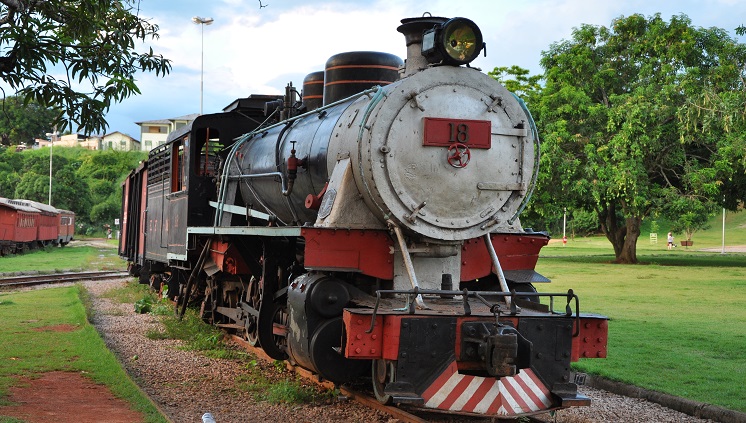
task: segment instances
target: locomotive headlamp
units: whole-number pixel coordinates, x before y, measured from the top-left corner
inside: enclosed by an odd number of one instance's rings
[[[429,63],[436,64],[461,65],[470,63],[477,57],[482,50],[484,45],[481,32],[477,25],[469,19],[456,17],[449,20],[427,31],[423,35],[422,53],[427,58]]]

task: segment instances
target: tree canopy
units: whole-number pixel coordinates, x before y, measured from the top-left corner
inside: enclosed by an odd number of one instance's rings
[[[637,263],[636,245],[642,219],[654,212],[663,214],[685,226],[696,222],[695,215],[706,215],[719,206],[739,161],[743,166],[744,149],[740,137],[718,138],[727,131],[723,121],[715,132],[711,129],[722,108],[707,102],[717,93],[723,102],[736,91],[742,114],[746,50],[722,29],[694,27],[685,15],[674,16],[667,22],[657,14],[648,18],[638,14],[615,19],[610,27],[585,25],[575,29],[571,39],[552,44],[542,55],[541,65],[545,70],[545,85],[533,107],[543,139],[539,188],[555,199],[554,208],[564,207],[595,210],[605,234],[613,245],[618,263]],[[706,104],[712,105],[709,120],[702,111]],[[739,108],[729,108],[732,114]]]
[[[78,223],[101,230],[106,225],[112,225],[115,219],[119,217],[121,209],[121,181],[139,162],[147,157],[146,152],[94,151],[77,148],[53,148],[52,205],[57,208],[75,211]],[[49,198],[49,148],[17,152],[13,149],[7,149],[0,154],[0,197],[29,199],[46,204]]]
[[[45,138],[45,134],[49,132],[52,128],[52,123],[59,112],[53,109],[42,107],[33,101],[26,104],[18,97],[8,97],[4,99],[0,99],[0,135],[2,145],[31,145],[36,138]]]
[[[169,60],[145,47],[143,42],[158,37],[158,26],[139,16],[139,0],[0,0],[0,76],[27,103],[34,101],[43,107],[56,108],[60,111],[52,125],[57,125],[61,131],[76,125],[78,131],[87,134],[105,132],[107,126],[105,115],[111,105],[140,92],[135,82],[136,72],[153,72],[161,77],[170,72],[171,65]]]
[[[489,76],[495,79],[502,84],[505,88],[523,99],[528,105],[541,91],[541,75],[530,75],[530,71],[515,65],[508,67],[497,67],[488,73]]]

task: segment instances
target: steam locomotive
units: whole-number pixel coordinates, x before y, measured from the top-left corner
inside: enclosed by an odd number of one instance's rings
[[[508,417],[591,403],[580,394],[569,363],[583,357],[606,357],[607,318],[581,312],[575,293],[537,293],[533,284],[550,282],[534,270],[540,249],[550,240],[546,234],[522,228],[518,217],[531,196],[538,170],[539,140],[536,127],[524,103],[489,76],[467,65],[483,51],[482,33],[470,19],[426,17],[404,19],[398,29],[407,41],[407,59],[376,52],[347,52],[330,57],[324,70],[307,75],[301,93],[290,83],[282,95],[254,95],[236,100],[221,113],[201,115],[189,125],[173,132],[123,183],[122,232],[119,250],[141,282],[166,291],[180,309],[197,305],[204,320],[240,335],[275,359],[286,360],[336,384],[369,378],[375,396],[383,403],[406,404],[453,413]]]

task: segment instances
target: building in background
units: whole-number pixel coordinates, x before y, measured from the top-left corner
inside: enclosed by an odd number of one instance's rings
[[[199,114],[196,113],[174,118],[154,120],[149,121],[135,122],[141,129],[141,150],[148,151],[161,145],[165,144],[167,137],[170,132],[190,124]]]
[[[132,151],[138,151],[142,149],[139,141],[128,135],[117,131],[115,131],[103,136],[100,143],[100,149],[103,150]]]
[[[79,134],[75,134],[68,134],[59,136],[58,140],[54,141],[54,147],[79,147],[81,142],[88,140],[84,135]]]
[[[79,147],[94,151],[103,150],[130,151],[141,151],[140,142],[132,137],[119,131],[115,131],[104,135],[93,135],[88,137],[78,134],[69,134],[58,136],[54,143],[53,147]],[[48,139],[35,139],[34,149],[38,148],[49,147],[52,142]]]
[[[79,141],[78,146],[88,150],[92,150],[96,151],[101,150],[101,145],[102,135],[92,135],[81,141]]]

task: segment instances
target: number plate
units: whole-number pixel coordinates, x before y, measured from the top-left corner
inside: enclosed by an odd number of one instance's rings
[[[439,146],[448,147],[454,143],[466,144],[469,148],[478,148],[487,149],[491,148],[491,121],[454,119],[444,118],[424,118],[424,134],[423,145],[428,146]]]

